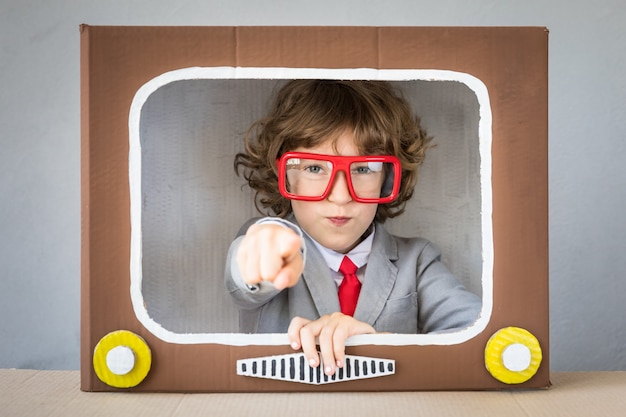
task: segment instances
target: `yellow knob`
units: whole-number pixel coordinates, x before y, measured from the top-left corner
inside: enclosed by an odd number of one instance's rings
[[[507,384],[519,384],[528,380],[534,376],[539,369],[542,359],[542,351],[538,340],[527,330],[517,327],[509,327],[498,330],[489,340],[485,348],[485,360],[486,368],[495,379]]]
[[[139,336],[129,331],[124,330],[120,330],[109,333],[101,339],[94,349],[93,362],[94,369],[99,379],[110,386],[118,388],[128,388],[136,386],[143,381],[149,372],[152,360],[150,349],[144,340]]]

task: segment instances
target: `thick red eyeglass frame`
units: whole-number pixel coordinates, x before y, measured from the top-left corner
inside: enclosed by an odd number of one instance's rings
[[[287,152],[277,159],[279,191],[286,198],[294,200],[311,201],[320,201],[325,199],[328,195],[334,182],[337,172],[343,171],[345,176],[349,191],[353,200],[362,203],[377,203],[381,204],[391,202],[396,199],[400,188],[401,174],[401,163],[397,157],[389,155],[374,155],[352,156],[329,155],[298,152]],[[326,189],[321,196],[315,197],[294,195],[287,190],[286,177],[286,161],[292,158],[311,159],[325,161],[330,161],[333,165],[333,169],[329,183]],[[391,163],[393,168],[393,186],[390,195],[386,197],[376,198],[361,198],[357,196],[353,187],[351,176],[349,172],[350,166],[352,162],[382,162]]]

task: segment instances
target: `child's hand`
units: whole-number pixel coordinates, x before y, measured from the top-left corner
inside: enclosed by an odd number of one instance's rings
[[[301,252],[301,239],[296,232],[286,227],[275,224],[255,224],[250,227],[240,245],[237,254],[237,262],[246,284],[257,284],[263,281],[271,282],[278,290],[294,286],[297,282],[303,270],[303,258]]]
[[[320,360],[316,347],[316,337],[319,338],[320,351],[324,366],[324,373],[328,375],[334,374],[337,368],[343,367],[345,360],[345,342],[347,338],[354,335],[375,333],[375,329],[368,324],[357,320],[350,316],[338,312],[330,315],[325,315],[314,321],[298,317],[293,317],[288,330],[288,334],[292,348],[296,350],[301,347],[311,367],[319,366]]]

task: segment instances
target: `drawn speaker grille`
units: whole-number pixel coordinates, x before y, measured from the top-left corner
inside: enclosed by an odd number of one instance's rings
[[[303,353],[290,354],[237,360],[237,375],[317,385],[385,376],[395,374],[395,360],[350,355],[346,355],[344,367],[337,369],[334,375],[329,376],[322,372],[324,367],[323,363],[314,368],[309,365]]]

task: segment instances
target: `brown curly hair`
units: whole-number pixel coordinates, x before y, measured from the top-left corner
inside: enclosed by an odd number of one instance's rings
[[[252,124],[245,137],[245,152],[235,155],[234,168],[239,177],[241,169],[250,187],[255,191],[255,206],[260,213],[285,217],[291,213],[291,202],[279,193],[276,160],[284,153],[300,147],[311,148],[330,140],[334,142],[347,129],[351,129],[356,141],[355,145],[363,155],[395,155],[401,161],[402,171],[400,190],[397,199],[392,202],[378,205],[375,220],[381,222],[398,215],[404,211],[406,203],[412,196],[417,179],[417,171],[424,158],[426,150],[431,139],[422,128],[418,117],[414,116],[408,102],[386,82],[377,81],[301,80],[292,80],[279,90],[269,115]]]

